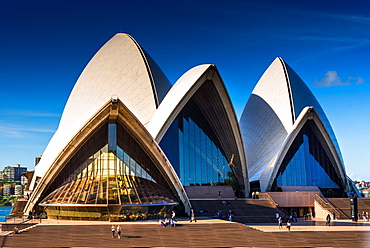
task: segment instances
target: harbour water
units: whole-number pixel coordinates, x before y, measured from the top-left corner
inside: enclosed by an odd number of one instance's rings
[[[7,215],[9,215],[12,209],[12,207],[10,206],[0,206],[0,222],[4,222],[6,218]]]

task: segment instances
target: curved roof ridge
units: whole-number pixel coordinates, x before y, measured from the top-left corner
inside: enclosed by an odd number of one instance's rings
[[[203,64],[190,69],[180,77],[168,93],[157,110],[155,114],[147,127],[149,131],[154,138],[159,143],[170,126],[183,108],[205,83],[211,81],[214,86],[217,93],[220,98],[220,104],[222,104],[225,115],[227,119],[227,124],[231,128],[227,130],[233,133],[233,138],[228,137],[232,140],[235,147],[234,152],[238,152],[237,156],[239,156],[243,179],[243,183],[245,187],[245,191],[249,193],[249,187],[246,162],[243,144],[237,118],[229,96],[222,80],[215,65],[211,64]],[[226,137],[224,137],[225,142],[229,142]]]
[[[272,183],[275,178],[283,159],[297,136],[304,126],[309,120],[313,120],[318,128],[318,129],[325,140],[326,145],[329,147],[330,151],[329,151],[333,157],[334,161],[333,166],[335,166],[339,173],[341,179],[345,179],[346,175],[345,168],[340,154],[337,150],[335,146],[335,142],[331,138],[330,133],[325,124],[318,113],[313,106],[306,106],[300,113],[294,125],[294,130],[287,136],[278,152],[276,153],[277,157],[272,167],[273,169],[270,175],[269,185],[265,187],[270,188]],[[346,182],[342,181],[344,187],[346,187]]]
[[[344,163],[339,145],[336,136],[332,127],[329,120],[320,104],[317,99],[307,85],[293,69],[284,61],[286,70],[287,70],[287,74],[289,78],[291,90],[292,100],[295,116],[296,121],[300,114],[304,109],[305,107],[309,106],[313,106],[315,110],[324,124],[332,140],[343,163]]]
[[[79,133],[76,134],[63,151],[59,154],[57,159],[52,163],[45,173],[45,175],[36,186],[26,207],[32,209],[34,205],[40,198],[40,193],[44,191],[52,182],[56,174],[60,173],[60,165],[66,165],[66,161],[70,160],[70,155],[74,153],[74,149],[84,143],[89,137],[91,131],[100,127],[102,123],[111,118],[117,118],[139,139],[141,144],[151,156],[155,162],[161,165],[160,171],[163,170],[165,178],[169,178],[167,182],[175,191],[180,199],[184,204],[187,212],[190,212],[191,205],[184,189],[175,171],[158,144],[159,143],[153,142],[153,138],[148,131],[130,110],[118,99],[108,101],[100,110],[100,111],[89,120]],[[33,176],[33,180],[37,179]]]
[[[288,76],[285,68],[284,63],[281,58],[277,57],[273,61],[260,78],[252,92],[252,94],[256,95],[262,98],[272,109],[281,121],[286,131],[290,132],[292,128],[294,121],[292,123],[292,107],[291,94],[289,84]]]
[[[261,184],[261,180],[270,180],[271,169],[276,166],[275,159],[267,163],[265,161],[272,156],[271,154],[280,150],[284,144],[285,140],[289,137],[296,127],[302,112],[307,106],[313,106],[331,139],[330,144],[333,144],[340,159],[343,168],[343,161],[337,141],[331,126],[322,108],[309,88],[292,68],[281,58],[277,57],[270,65],[261,77],[247,102],[240,119],[241,130],[245,147],[248,167],[251,179],[259,178]],[[261,187],[266,183],[264,182]]]
[[[179,108],[174,108],[179,104],[180,100],[184,101],[185,96],[186,98],[185,103],[190,99],[191,95],[189,95],[192,88],[195,87],[199,88],[201,85],[194,86],[195,82],[213,65],[209,64],[203,64],[194,67],[190,69],[181,76],[176,82],[165,97],[153,116],[153,117],[147,127],[152,136],[159,142],[162,138],[164,134],[163,128],[165,128],[169,126],[182,108],[186,104],[184,104]]]
[[[288,93],[289,93],[289,99],[291,111],[292,117],[291,115],[292,121],[292,125],[294,124],[295,120],[295,112],[293,99],[291,87],[290,78],[287,70],[285,61],[280,57],[278,57],[281,63],[283,68],[286,81]]]
[[[165,96],[172,86],[170,82],[167,77],[154,60],[140,45],[132,36],[127,34],[127,35],[137,46],[145,62],[147,69],[152,85],[153,94],[155,98],[156,104],[157,108]]]
[[[133,38],[127,34],[122,33],[118,33],[105,43],[93,57],[86,66],[79,77],[72,90],[66,104],[57,130],[47,146],[39,164],[34,171],[37,176],[42,176],[45,172],[47,168],[55,159],[73,137],[98,110],[109,100],[113,97],[119,98],[133,113],[144,125],[149,122],[155,112],[158,105],[153,89],[152,76],[149,69],[148,61],[143,54],[141,48]]]

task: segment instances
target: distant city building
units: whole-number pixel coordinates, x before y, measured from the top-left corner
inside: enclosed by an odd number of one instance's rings
[[[359,191],[364,197],[369,197],[370,182],[360,181],[356,181],[354,182],[356,187]]]
[[[11,184],[5,184],[3,188],[3,195],[5,196],[9,196],[14,194],[14,189]]]
[[[21,182],[22,179],[21,178],[22,174],[27,171],[27,167],[21,167],[20,164],[16,164],[13,166],[7,166],[1,171],[0,172],[0,179],[10,182]]]
[[[22,196],[23,194],[23,186],[21,185],[15,185],[14,188],[14,195],[17,196]]]
[[[21,176],[21,180],[20,181],[21,185],[26,185],[24,184],[28,183],[28,180],[26,176],[22,174]]]

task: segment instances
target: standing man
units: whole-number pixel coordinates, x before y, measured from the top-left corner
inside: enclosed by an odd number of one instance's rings
[[[330,226],[331,218],[330,214],[328,214],[326,218],[326,226]]]
[[[114,225],[111,226],[112,238],[116,237],[115,236],[115,231],[116,229]]]
[[[297,212],[294,212],[293,217],[294,217],[294,221],[297,222],[298,222],[298,217]]]
[[[118,239],[121,239],[121,233],[122,229],[120,225],[118,225],[117,228]]]
[[[290,232],[291,227],[292,223],[291,220],[288,220],[286,225],[289,232]]]
[[[177,222],[175,218],[176,216],[176,215],[174,211],[172,211],[171,220],[174,220],[172,221]]]
[[[282,229],[283,229],[283,221],[281,217],[279,217],[278,222],[279,230]]]
[[[277,211],[275,214],[276,221],[278,222],[280,215]]]
[[[193,222],[197,222],[195,218],[195,213],[193,209],[191,209],[190,212],[190,222],[195,221]]]

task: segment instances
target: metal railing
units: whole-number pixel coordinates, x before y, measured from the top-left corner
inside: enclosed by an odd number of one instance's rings
[[[343,211],[337,208],[332,204],[318,195],[319,194],[316,194],[315,199],[318,203],[320,205],[325,209],[331,214],[332,214],[334,219],[350,219]]]
[[[18,224],[34,224],[41,223],[43,219],[35,217],[31,217],[28,215],[7,215],[4,223],[13,224],[11,223]]]
[[[275,205],[276,208],[279,206],[274,200],[268,193],[264,192],[265,193],[260,193],[259,195],[259,199],[266,199],[270,200],[270,202],[274,205]]]

